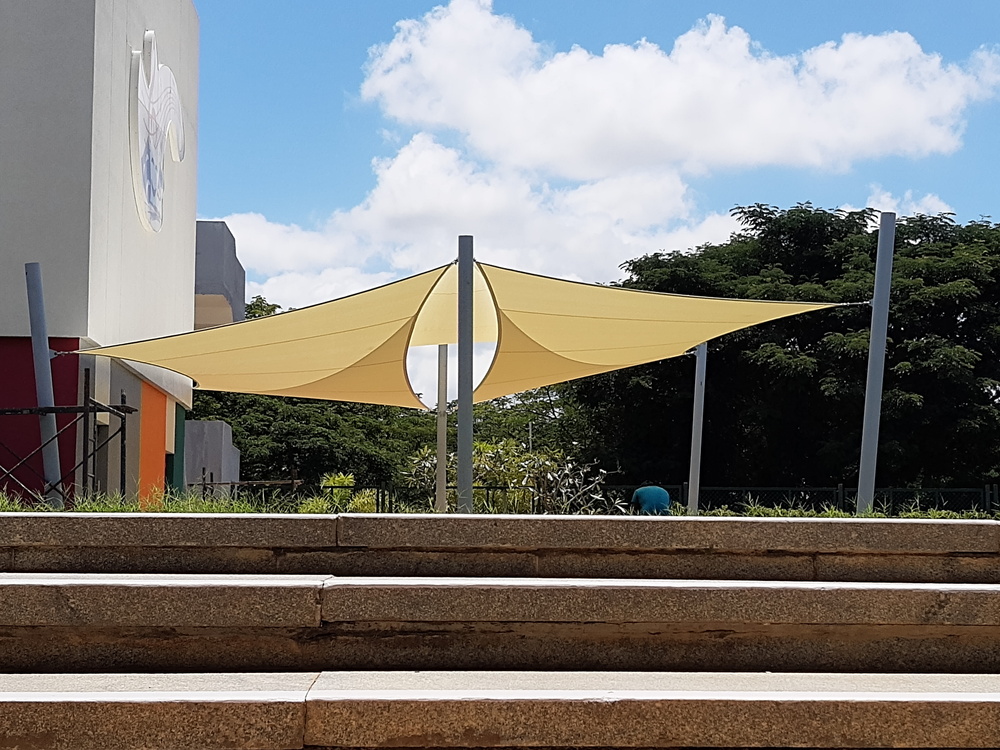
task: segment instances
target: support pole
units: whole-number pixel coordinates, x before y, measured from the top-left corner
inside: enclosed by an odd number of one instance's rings
[[[458,473],[457,479],[458,495],[458,513],[473,513],[473,468],[472,464],[473,432],[472,410],[473,404],[473,311],[474,273],[473,236],[464,235],[459,237],[458,272],[458,417],[457,451]]]
[[[26,263],[25,268],[36,394],[37,406],[42,408],[55,406],[51,366],[51,355],[48,338],[41,271],[39,263]],[[60,509],[64,506],[59,489],[61,474],[56,418],[53,413],[40,414],[40,427],[45,488],[44,496],[51,507]]]
[[[440,344],[438,348],[438,381],[437,404],[437,451],[435,512],[447,512],[447,382],[448,360],[448,344]]]
[[[83,397],[82,401],[84,410],[82,417],[82,471],[81,494],[89,495],[90,479],[90,463],[91,433],[91,422],[92,414],[90,410],[91,406],[90,394],[91,390],[90,380],[91,376],[91,368],[84,368],[83,387]]]
[[[699,512],[699,501],[704,405],[707,359],[707,343],[702,343],[695,348],[696,359],[693,414],[687,502],[687,509],[688,515],[697,516]]]
[[[120,422],[119,441],[120,439],[119,475],[119,491],[122,498],[127,497],[127,433],[126,429],[127,423],[125,410],[123,408]],[[122,407],[127,405],[126,391],[122,390],[120,400]],[[292,489],[294,490],[296,486],[293,480]],[[293,478],[294,480],[294,465],[293,467]]]
[[[868,366],[856,511],[858,515],[870,513],[873,509],[885,357],[896,220],[896,213],[883,212],[881,216],[877,248]]]

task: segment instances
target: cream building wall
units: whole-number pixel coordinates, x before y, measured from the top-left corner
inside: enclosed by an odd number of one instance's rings
[[[106,344],[148,338],[193,329],[194,313],[198,98],[198,19],[192,0],[0,0],[0,263],[0,337],[29,335],[23,272],[24,262],[41,262],[50,335]],[[133,189],[129,113],[132,51],[142,49],[145,31],[153,29],[160,63],[169,67],[176,79],[185,129],[186,152],[182,162],[166,159],[163,222],[159,233],[142,225]],[[190,404],[190,381],[162,370],[142,367],[139,373],[184,403]]]
[[[91,198],[90,189],[92,152],[95,0],[0,0],[0,263],[0,336],[26,336],[29,332],[23,267],[26,262],[41,261],[47,299],[49,332],[55,336],[81,336],[87,333]]]
[[[198,19],[191,0],[96,0],[95,37],[95,68],[111,74],[96,77],[94,90],[93,167],[91,172],[90,287],[87,336],[99,344],[135,340],[193,329],[196,216],[198,63]],[[145,30],[154,30],[160,63],[169,66],[177,81],[186,135],[186,152],[182,162],[165,159],[164,223],[158,233],[141,226],[133,190],[129,130],[129,105],[131,50],[141,49]]]

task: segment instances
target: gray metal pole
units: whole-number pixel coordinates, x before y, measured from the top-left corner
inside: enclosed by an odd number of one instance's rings
[[[873,509],[885,356],[896,220],[896,213],[883,212],[881,216],[877,248],[867,379],[856,511],[858,515],[870,513]]]
[[[696,360],[693,415],[688,489],[687,508],[688,515],[694,516],[698,515],[699,509],[700,476],[701,464],[705,388],[707,359],[707,343],[702,343],[695,348]]]
[[[435,512],[447,512],[447,382],[448,360],[448,344],[441,344],[438,348],[438,382],[437,405],[437,452]]]
[[[26,263],[25,268],[30,328],[36,389],[37,406],[42,408],[54,406],[54,397],[51,366],[51,355],[47,330],[41,270],[39,263]],[[61,476],[61,469],[58,442],[55,438],[57,431],[55,414],[40,414],[40,427],[42,447],[43,470],[46,486],[45,496],[49,505],[55,508],[63,508],[63,503],[58,488]]]
[[[473,402],[473,311],[474,269],[473,236],[464,235],[459,237],[458,274],[458,418],[457,452],[458,472],[457,480],[458,494],[458,513],[473,513],[473,468],[472,464],[473,430],[472,410]]]

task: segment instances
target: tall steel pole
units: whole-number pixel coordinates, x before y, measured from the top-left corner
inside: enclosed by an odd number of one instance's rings
[[[448,361],[448,344],[441,344],[438,348],[438,381],[437,404],[437,450],[435,512],[447,512],[447,383]]]
[[[473,314],[474,272],[473,236],[464,235],[459,237],[458,274],[458,395],[457,399],[458,409],[457,459],[458,465],[457,487],[458,491],[458,513],[473,513],[473,468],[472,464],[473,432],[472,408],[473,404]]]
[[[51,355],[48,338],[41,271],[39,263],[26,263],[25,268],[34,371],[35,377],[37,406],[42,408],[54,406],[54,397],[51,366]],[[58,443],[56,438],[57,428],[55,414],[40,414],[40,428],[42,445],[43,473],[45,481],[45,496],[49,505],[55,508],[63,508],[63,502],[58,490],[61,477],[61,468]]]
[[[703,425],[707,356],[707,343],[702,343],[695,348],[696,359],[693,412],[687,506],[688,515],[694,516],[698,515],[699,509],[700,478],[702,446]]]
[[[896,213],[882,212],[878,237],[867,378],[856,512],[860,515],[870,513],[873,509],[885,357],[896,220]]]

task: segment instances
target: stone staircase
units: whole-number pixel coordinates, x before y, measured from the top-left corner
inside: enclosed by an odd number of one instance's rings
[[[593,517],[100,515],[0,513],[0,748],[159,748],[534,747],[558,748],[746,747],[1000,747],[1000,522],[938,521]]]

